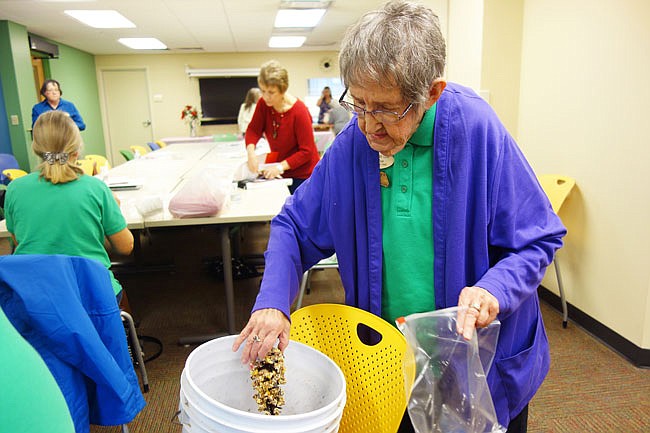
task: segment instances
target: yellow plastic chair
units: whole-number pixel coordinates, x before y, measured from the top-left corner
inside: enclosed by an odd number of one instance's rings
[[[7,185],[10,181],[2,172],[7,169],[19,169],[19,164],[17,160],[13,154],[4,153],[0,153],[0,185]]]
[[[161,149],[167,146],[167,143],[163,142],[165,141],[160,140],[156,140],[155,143],[158,144]]]
[[[77,161],[77,165],[83,170],[84,174],[91,176],[94,176],[96,173],[96,162],[92,160],[86,159],[80,159],[78,160]]]
[[[560,210],[567,197],[576,184],[575,180],[567,176],[550,174],[546,174],[538,176],[538,180],[549,199],[555,213],[559,215]],[[568,324],[568,308],[561,276],[559,261],[556,255],[553,261],[556,273],[563,314],[563,320],[562,327],[566,328]]]
[[[379,317],[358,308],[337,304],[315,304],[296,310],[291,316],[291,339],[311,346],[328,356],[341,368],[346,379],[347,402],[342,416],[339,433],[390,433],[397,432],[406,408],[415,374],[415,365],[413,356],[403,335],[394,327]],[[366,344],[359,338],[359,328],[373,330],[381,336],[381,340],[373,345]]]
[[[133,145],[129,147],[134,154],[138,153],[140,155],[145,155],[145,154],[150,152],[150,149],[147,147],[139,145]]]
[[[101,155],[95,154],[85,155],[85,159],[94,161],[96,164],[97,171],[100,171],[100,168],[105,166],[108,168],[106,169],[111,169],[111,165],[108,161],[106,157]]]
[[[5,176],[11,181],[28,174],[29,173],[25,171],[20,169],[6,169],[2,171],[3,175]]]

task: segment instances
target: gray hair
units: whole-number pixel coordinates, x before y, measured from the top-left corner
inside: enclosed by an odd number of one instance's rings
[[[346,87],[371,82],[397,86],[405,99],[417,103],[423,102],[428,95],[430,86],[435,79],[442,77],[445,65],[446,51],[445,41],[441,31],[438,17],[431,9],[418,4],[401,0],[389,1],[382,9],[365,13],[358,22],[347,29],[342,41],[339,59],[342,80]]]

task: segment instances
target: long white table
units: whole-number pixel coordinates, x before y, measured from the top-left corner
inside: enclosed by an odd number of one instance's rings
[[[236,334],[234,306],[234,285],[232,273],[232,256],[229,230],[232,224],[269,221],[279,212],[289,194],[288,188],[282,185],[257,189],[238,189],[235,193],[236,200],[231,200],[216,216],[193,218],[175,218],[168,210],[169,201],[183,186],[190,179],[200,173],[202,169],[212,169],[222,172],[224,176],[232,180],[233,174],[241,164],[246,162],[246,155],[243,141],[235,142],[192,142],[176,143],[114,168],[108,174],[109,181],[113,176],[139,178],[144,181],[141,189],[129,191],[120,191],[116,193],[121,201],[122,210],[129,223],[142,224],[144,228],[201,225],[219,225],[223,263],[228,325],[227,329],[230,334]],[[159,196],[163,203],[163,207],[160,211],[142,216],[134,209],[138,200]],[[213,335],[202,335],[180,339],[180,344],[190,344],[202,342],[215,337]]]
[[[256,189],[237,189],[232,200],[215,216],[195,218],[175,218],[168,210],[169,201],[183,186],[186,182],[206,168],[217,170],[230,179],[238,167],[247,160],[243,142],[193,142],[175,143],[115,167],[102,176],[109,183],[116,179],[127,179],[143,184],[139,189],[114,191],[121,202],[121,209],[130,229],[145,229],[159,227],[204,225],[219,225],[224,270],[224,283],[227,307],[228,331],[231,335],[237,333],[234,314],[234,286],[232,272],[232,256],[229,229],[232,224],[269,221],[279,212],[289,194],[288,188],[283,184]],[[153,198],[161,199],[163,205],[161,209],[144,215],[139,214],[136,206],[139,202]],[[187,338],[182,340],[182,344],[201,342],[215,337],[212,335]],[[8,237],[6,226],[3,220],[0,225],[0,237]]]
[[[335,138],[335,134],[330,130],[323,131],[314,131],[314,136],[315,142],[318,152],[322,155],[332,142]]]

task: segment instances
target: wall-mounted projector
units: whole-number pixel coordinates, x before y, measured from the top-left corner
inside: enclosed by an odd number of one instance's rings
[[[49,42],[37,36],[29,35],[28,37],[31,50],[44,54],[51,58],[59,58],[59,50],[58,45]]]

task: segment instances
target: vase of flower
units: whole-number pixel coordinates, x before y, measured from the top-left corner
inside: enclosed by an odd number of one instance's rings
[[[197,134],[198,118],[198,112],[195,107],[190,105],[186,105],[183,109],[181,115],[181,119],[185,121],[189,125],[190,129],[190,136],[194,138]]]

